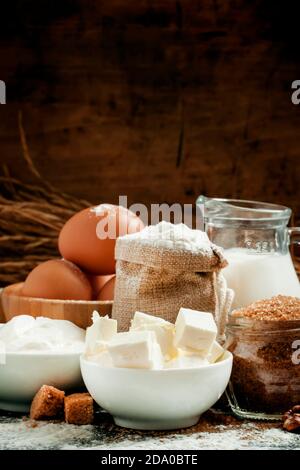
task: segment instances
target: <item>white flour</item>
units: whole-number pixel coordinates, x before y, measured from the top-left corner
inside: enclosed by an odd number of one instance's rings
[[[142,231],[125,236],[127,239],[136,240],[147,245],[150,244],[158,247],[182,249],[197,252],[201,251],[206,252],[204,251],[211,252],[211,244],[205,232],[190,229],[186,224],[174,224],[163,221],[155,225],[146,226]]]
[[[89,425],[85,426],[78,426],[56,423],[39,422],[37,427],[32,428],[29,422],[21,419],[5,418],[0,418],[0,449],[66,449],[121,450],[136,450],[140,449],[149,450],[173,450],[222,449],[226,450],[247,449],[300,449],[300,436],[286,432],[278,427],[263,429],[256,423],[243,422],[239,425],[216,425],[214,432],[197,432],[194,428],[180,432],[152,433],[131,431],[127,429],[118,428],[106,422],[104,417],[104,423],[96,426]]]

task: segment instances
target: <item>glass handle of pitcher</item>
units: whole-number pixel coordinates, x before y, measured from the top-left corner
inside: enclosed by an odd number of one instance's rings
[[[295,247],[298,246],[300,247],[300,227],[292,227],[288,229],[288,233],[290,238],[291,252],[296,271],[299,277],[300,277],[300,248],[298,249],[298,253],[295,252]]]

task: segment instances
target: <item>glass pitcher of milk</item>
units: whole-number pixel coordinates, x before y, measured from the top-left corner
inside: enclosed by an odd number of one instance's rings
[[[223,271],[229,287],[235,291],[234,308],[244,307],[255,301],[281,294],[300,297],[300,284],[292,260],[289,249],[291,243],[299,244],[300,236],[300,227],[288,228],[288,223],[291,216],[291,209],[287,207],[268,203],[239,200],[208,198],[201,196],[197,199],[197,206],[204,208],[204,216],[205,230],[212,242],[224,248],[226,257],[229,264]]]

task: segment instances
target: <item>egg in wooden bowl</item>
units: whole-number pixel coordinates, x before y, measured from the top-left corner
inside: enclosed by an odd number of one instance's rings
[[[116,239],[120,236],[142,230],[144,225],[140,218],[126,208],[109,204],[101,205],[84,209],[70,218],[61,229],[58,239],[58,247],[62,258],[45,261],[31,271],[24,282],[7,286],[2,293],[1,300],[4,319],[7,321],[17,315],[24,314],[35,316],[44,316],[48,318],[70,320],[78,326],[84,328],[90,325],[92,313],[95,309],[102,315],[111,315],[114,296],[115,276],[115,264],[114,251]]]

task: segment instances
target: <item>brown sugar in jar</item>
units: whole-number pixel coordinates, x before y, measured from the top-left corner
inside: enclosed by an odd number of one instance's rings
[[[227,349],[233,353],[233,367],[231,379],[227,393],[232,411],[240,417],[263,419],[275,419],[280,418],[283,412],[295,405],[300,403],[300,299],[293,297],[277,296],[270,299],[255,302],[248,307],[232,312],[227,327]]]

